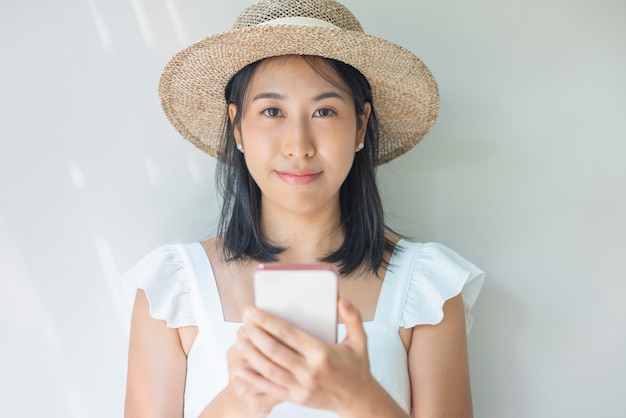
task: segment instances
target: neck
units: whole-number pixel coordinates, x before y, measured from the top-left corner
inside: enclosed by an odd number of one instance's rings
[[[268,205],[262,205],[261,218],[262,231],[268,241],[286,249],[279,256],[280,263],[301,264],[316,263],[321,258],[335,251],[341,244],[344,236],[340,224],[340,213],[339,202],[327,209],[313,214],[304,214],[290,213]]]

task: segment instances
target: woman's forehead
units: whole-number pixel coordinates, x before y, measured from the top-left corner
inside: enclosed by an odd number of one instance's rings
[[[286,55],[287,56],[272,57],[264,59],[258,66],[253,74],[250,87],[254,86],[261,79],[267,81],[271,80],[272,84],[279,85],[283,79],[281,78],[286,72],[293,78],[297,79],[301,77],[303,82],[307,82],[314,78],[319,78],[323,80],[331,86],[341,90],[345,93],[352,95],[348,87],[331,64],[322,57],[314,56]]]

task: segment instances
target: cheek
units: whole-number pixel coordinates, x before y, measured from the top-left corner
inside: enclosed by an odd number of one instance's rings
[[[262,181],[262,177],[267,169],[267,157],[263,153],[263,149],[257,149],[254,147],[246,147],[244,157],[248,170],[256,182]]]
[[[332,182],[342,184],[351,169],[354,162],[355,151],[351,144],[346,141],[341,142],[343,143],[336,143],[329,146],[324,151],[326,163],[326,168],[330,174],[331,172],[333,177]]]
[[[253,138],[244,138],[244,159],[249,172],[257,185],[262,186],[267,179],[271,174],[272,162],[274,158],[273,150],[271,148],[268,144],[260,140],[260,138],[255,137]]]
[[[246,147],[258,147],[256,148],[264,147],[273,143],[280,132],[277,128],[275,123],[271,123],[271,121],[265,120],[254,115],[250,115],[249,117],[243,117],[240,125],[241,127],[241,137]],[[254,112],[254,110],[249,110],[249,112]]]
[[[324,146],[327,148],[326,155],[332,155],[337,164],[347,160],[350,166],[352,160],[353,160],[357,144],[356,138],[357,134],[355,127],[351,125],[352,126],[344,126],[340,129],[335,130],[329,133],[329,140],[324,142]]]

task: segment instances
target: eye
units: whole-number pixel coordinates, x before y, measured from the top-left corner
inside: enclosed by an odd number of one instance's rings
[[[280,111],[278,108],[270,107],[271,108],[267,108],[262,111],[263,114],[269,117],[275,117],[279,116],[281,112]]]
[[[318,109],[314,112],[314,116],[319,117],[328,117],[334,115],[335,113],[334,111],[328,108],[321,108],[319,109]]]

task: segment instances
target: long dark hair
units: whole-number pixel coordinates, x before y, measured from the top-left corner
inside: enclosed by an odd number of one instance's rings
[[[340,189],[341,226],[345,238],[338,249],[318,261],[337,264],[341,274],[346,275],[361,267],[377,274],[380,266],[386,266],[385,251],[393,251],[394,244],[387,238],[382,204],[376,183],[375,169],[378,158],[378,146],[379,130],[370,86],[366,78],[357,70],[351,66],[336,60],[324,58],[347,87],[353,98],[357,116],[364,115],[364,102],[371,103],[371,112],[367,124],[363,150],[356,153],[352,167]],[[231,78],[225,89],[226,103],[236,105],[237,111],[232,123],[226,111],[224,122],[224,138],[218,160],[216,175],[217,185],[223,199],[218,229],[223,255],[227,261],[237,261],[249,258],[262,262],[276,262],[284,248],[272,245],[263,236],[260,225],[261,213],[261,191],[249,172],[242,153],[237,151],[233,128],[241,122],[247,89],[260,60],[244,67]],[[336,81],[324,74],[317,64],[318,57],[304,57],[311,67],[330,82],[336,85]]]

